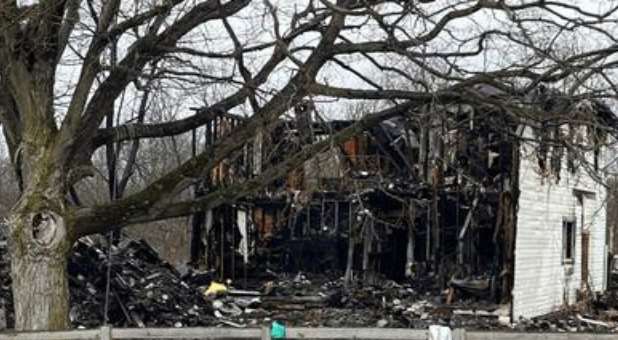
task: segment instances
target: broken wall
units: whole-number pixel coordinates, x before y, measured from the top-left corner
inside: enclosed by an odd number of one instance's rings
[[[575,172],[570,171],[566,159],[560,163],[560,172],[541,170],[537,155],[538,143],[526,142],[520,146],[519,193],[515,250],[515,267],[513,297],[513,317],[515,321],[522,317],[528,318],[551,312],[566,304],[575,302],[578,290],[587,287],[582,284],[582,232],[589,232],[588,259],[588,279],[583,282],[588,282],[592,291],[603,291],[606,287],[606,225],[605,204],[606,192],[603,186],[597,183],[581,165]],[[575,249],[572,263],[563,259],[563,252],[565,237],[563,226],[564,219],[572,219],[575,223]],[[531,128],[526,128],[523,136],[533,137]],[[550,155],[553,150],[553,145],[549,150]]]

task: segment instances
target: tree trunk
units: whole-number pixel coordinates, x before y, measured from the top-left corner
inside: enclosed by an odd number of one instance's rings
[[[67,267],[68,252],[70,244],[64,217],[52,210],[25,208],[19,213],[14,213],[9,225],[11,232],[10,244],[12,248],[11,269],[15,314],[15,330],[57,330],[66,329],[69,325],[69,297]],[[32,207],[27,203],[24,207]],[[38,212],[29,212],[30,209]]]
[[[15,325],[15,330],[57,330],[66,329],[69,325],[69,296],[66,266],[67,262],[65,256],[38,258],[33,258],[29,256],[18,257],[14,256],[12,260],[13,293],[16,318]]]

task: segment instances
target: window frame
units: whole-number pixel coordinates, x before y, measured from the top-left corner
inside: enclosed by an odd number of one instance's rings
[[[563,265],[570,265],[574,264],[575,260],[576,245],[577,231],[577,222],[575,217],[563,217],[562,224],[562,257],[561,255]],[[571,227],[570,240],[568,231],[569,226]],[[570,247],[570,257],[566,257],[569,251],[568,247]]]

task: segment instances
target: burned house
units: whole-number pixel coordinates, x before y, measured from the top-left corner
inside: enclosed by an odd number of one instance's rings
[[[605,189],[603,185],[606,134],[601,127],[614,123],[614,115],[605,105],[597,101],[566,98],[555,92],[541,88],[512,100],[513,108],[497,109],[495,105],[457,103],[420,105],[411,112],[386,120],[313,157],[259,193],[194,217],[193,259],[203,267],[216,269],[221,278],[238,278],[252,266],[276,267],[280,270],[345,273],[346,282],[359,281],[370,283],[379,275],[398,280],[415,280],[431,277],[438,291],[447,290],[445,301],[450,302],[461,296],[480,296],[493,302],[510,305],[511,320],[537,316],[586,298],[606,289],[608,252],[605,222]],[[203,191],[258,174],[266,167],[275,166],[286,155],[300,150],[302,146],[323,140],[356,123],[352,120],[327,121],[321,118],[306,104],[297,108],[293,119],[283,119],[270,130],[261,131],[237,156],[221,164],[206,180]],[[242,118],[220,116],[206,126],[206,143],[213,143],[219,135],[242,123]],[[476,89],[491,102],[505,94],[489,86]]]

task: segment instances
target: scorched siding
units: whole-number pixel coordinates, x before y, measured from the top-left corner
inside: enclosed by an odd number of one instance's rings
[[[591,178],[579,174],[573,175],[568,172],[564,160],[559,183],[552,175],[542,178],[532,145],[522,145],[520,151],[519,188],[520,192],[518,208],[515,253],[515,267],[513,295],[513,317],[515,322],[521,317],[528,318],[548,313],[561,307],[567,299],[569,304],[575,302],[576,292],[581,286],[581,209],[573,190],[584,190],[595,194],[595,198],[584,200],[585,221],[590,229],[590,250],[589,263],[590,281],[594,290],[604,289],[605,227],[605,193]],[[562,254],[563,246],[563,235],[562,226],[564,217],[576,217],[576,232],[574,260],[572,267],[572,274],[568,274],[568,265],[563,264]]]

